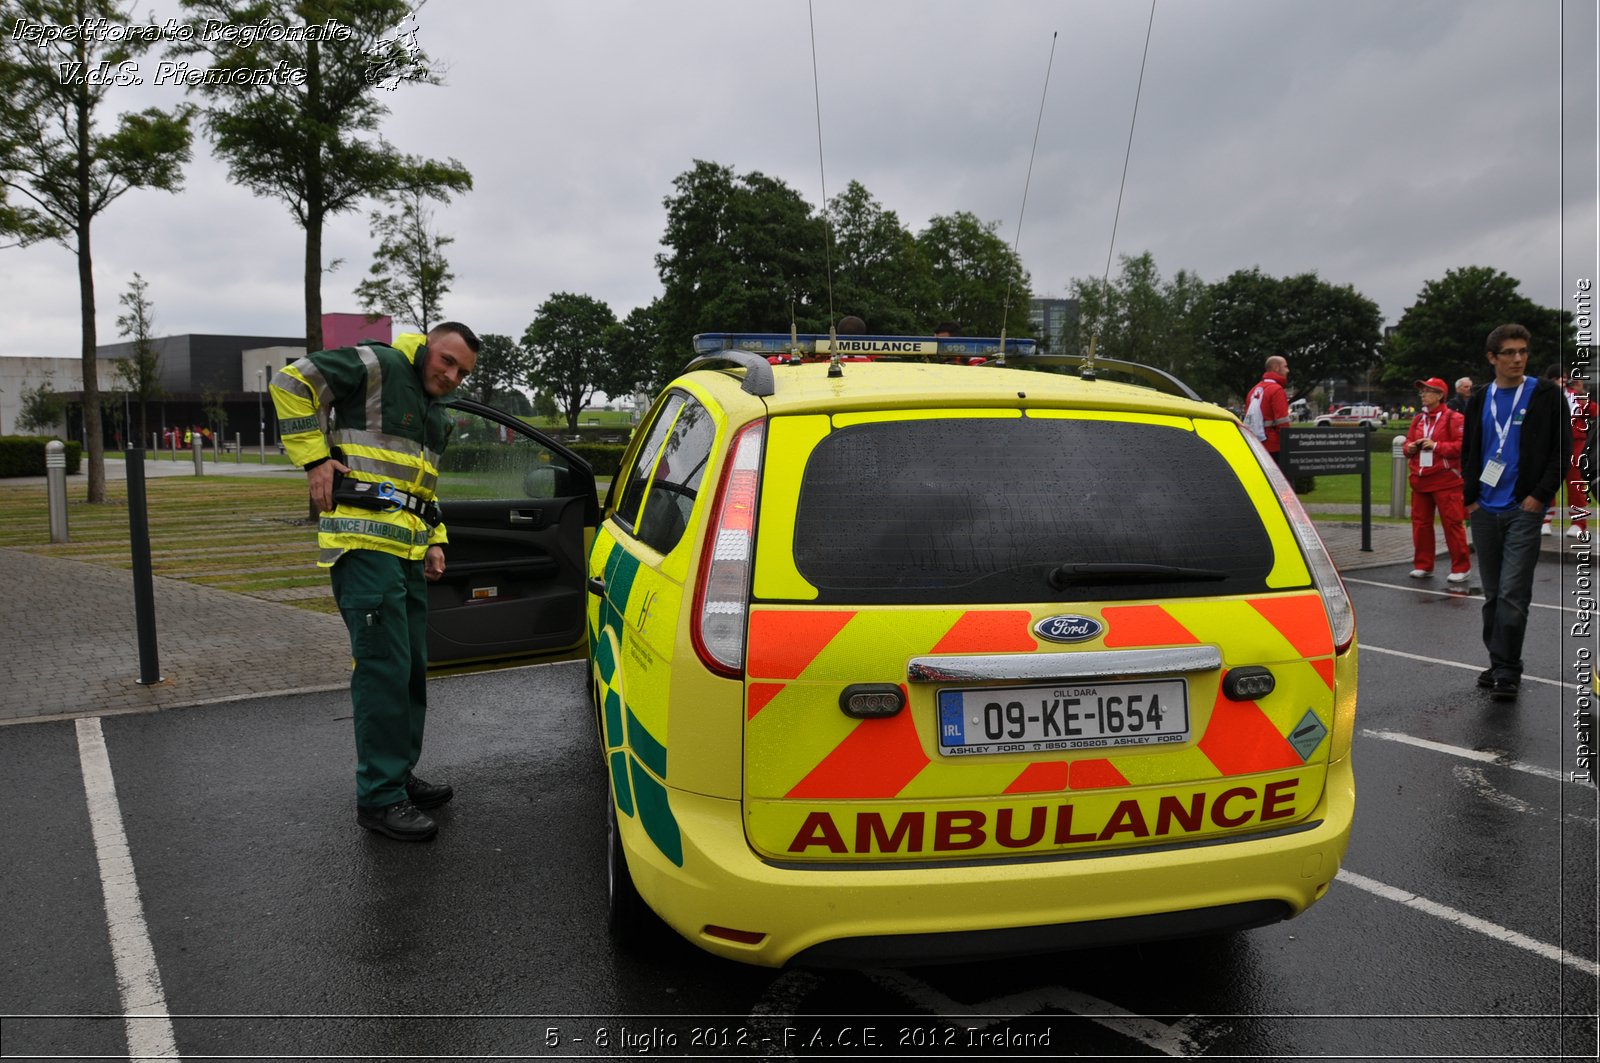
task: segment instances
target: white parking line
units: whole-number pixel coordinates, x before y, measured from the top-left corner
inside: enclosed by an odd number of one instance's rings
[[[112,954],[131,1058],[179,1058],[172,1026],[145,921],[101,725],[97,718],[84,718],[75,722],[88,811],[98,860]]]
[[[1371,652],[1476,672],[1482,671],[1482,665],[1443,659],[1410,653],[1361,643],[1359,650],[1363,653]],[[1525,675],[1521,678],[1524,682],[1539,683],[1572,690],[1582,690],[1581,685],[1534,676]]]
[[[1534,953],[1548,959],[1560,962],[1592,977],[1600,975],[1600,964],[1471,915],[1341,868],[1336,877],[1339,881],[1461,926],[1502,942]]]
[[[1360,733],[1365,736],[1407,744],[1464,759],[1501,766],[1543,778],[1580,785],[1594,786],[1592,782],[1572,779],[1564,773],[1557,770],[1513,760],[1502,754],[1454,746],[1398,732],[1384,730],[1364,729]]]
[[[1368,586],[1406,591],[1422,594],[1474,600],[1481,602],[1485,597],[1481,594],[1471,594],[1460,591],[1435,590],[1426,586],[1404,585],[1343,576],[1343,582],[1347,584],[1353,583]],[[1530,604],[1530,608],[1547,609],[1575,613],[1581,611],[1573,607],[1549,605],[1535,602]]]

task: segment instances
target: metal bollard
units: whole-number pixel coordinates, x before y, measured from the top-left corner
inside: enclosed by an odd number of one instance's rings
[[[1407,514],[1408,467],[1404,453],[1405,439],[1402,435],[1392,439],[1390,518],[1405,518]]]
[[[191,449],[195,475],[203,476],[204,440],[197,434],[191,438]]]
[[[235,461],[236,465],[240,464],[242,460],[242,451],[241,434],[236,432],[235,437],[234,445]]]
[[[51,440],[46,445],[45,450],[50,538],[51,543],[64,543],[69,541],[67,505],[65,445],[60,440]]]

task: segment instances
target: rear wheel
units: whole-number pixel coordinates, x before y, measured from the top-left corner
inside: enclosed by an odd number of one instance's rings
[[[630,947],[640,942],[650,922],[651,913],[636,889],[627,865],[620,837],[615,801],[608,787],[606,797],[607,807],[606,824],[607,842],[608,930],[612,938],[622,947]]]

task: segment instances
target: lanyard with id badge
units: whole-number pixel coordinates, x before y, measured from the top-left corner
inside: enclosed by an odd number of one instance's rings
[[[1447,412],[1441,407],[1439,412],[1430,421],[1425,413],[1421,416],[1422,431],[1421,435],[1424,440],[1431,441],[1434,429]],[[1418,455],[1419,463],[1419,469],[1427,469],[1432,467],[1434,463],[1434,450],[1425,447],[1419,449]]]
[[[1503,424],[1494,415],[1494,399],[1499,390],[1497,384],[1491,384],[1487,398],[1492,419],[1497,432],[1498,444],[1494,456],[1485,463],[1479,480],[1482,484],[1489,487],[1497,486],[1506,468],[1501,456],[1512,425],[1516,418],[1520,397],[1527,382],[1525,378],[1520,382],[1512,401],[1511,408]]]

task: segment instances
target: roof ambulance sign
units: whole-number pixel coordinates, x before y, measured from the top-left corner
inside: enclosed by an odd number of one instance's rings
[[[839,337],[834,345],[826,337],[815,341],[815,352],[819,354],[864,355],[933,355],[938,353],[938,340],[894,339]]]

